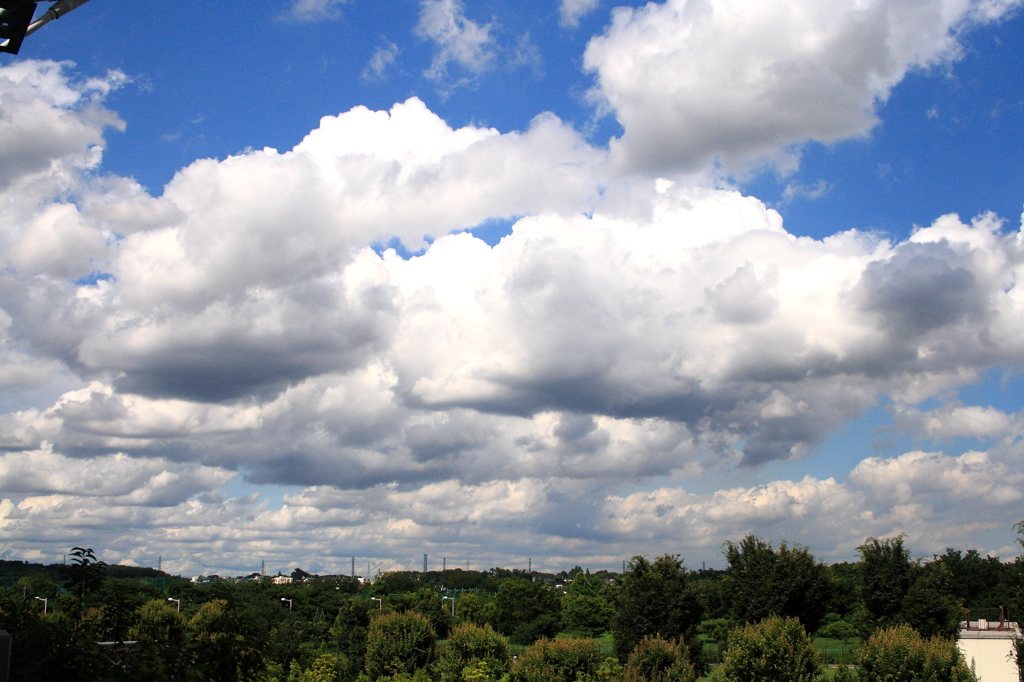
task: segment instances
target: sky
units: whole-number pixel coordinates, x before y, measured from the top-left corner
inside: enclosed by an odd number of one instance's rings
[[[249,3],[92,1],[26,39],[19,55],[0,58],[0,558],[54,562],[74,546],[90,546],[106,562],[154,566],[185,575],[267,571],[357,572],[442,566],[614,570],[633,555],[679,554],[690,567],[723,567],[722,543],[749,535],[804,545],[826,562],[854,560],[865,538],[903,535],[915,558],[967,547],[1008,560],[1022,551],[1012,526],[1024,517],[1024,282],[1024,13],[1021,0],[689,0],[626,4],[597,0],[258,0]]]

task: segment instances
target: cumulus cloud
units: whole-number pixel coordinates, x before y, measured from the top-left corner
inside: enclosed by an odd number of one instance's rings
[[[751,196],[682,181],[622,179],[608,169],[607,155],[549,113],[517,133],[470,126],[454,129],[415,98],[380,112],[361,107],[327,118],[291,151],[267,149],[189,164],[155,197],[129,179],[97,175],[102,129],[117,118],[102,109],[103,85],[77,86],[52,63],[20,62],[14,76],[0,68],[0,86],[26,94],[11,107],[38,107],[44,125],[73,132],[62,145],[23,153],[0,192],[5,221],[0,253],[0,378],[15,386],[37,384],[57,371],[76,375],[81,383],[54,401],[0,416],[2,538],[24,555],[95,532],[116,559],[141,561],[154,545],[174,550],[188,570],[228,566],[262,542],[282,561],[302,538],[311,559],[416,554],[425,546],[469,549],[504,542],[508,561],[525,556],[608,558],[678,539],[704,549],[743,532],[775,532],[843,554],[869,534],[912,531],[927,547],[948,537],[937,530],[955,510],[977,512],[980,525],[1001,523],[1015,503],[1020,455],[1009,416],[952,404],[941,428],[913,409],[997,365],[1019,362],[1024,354],[1021,234],[987,213],[969,221],[947,214],[900,243],[852,230],[819,240],[789,235],[779,214]],[[686,482],[715,475],[742,477],[772,461],[803,457],[844,422],[874,405],[887,395],[933,438],[981,434],[1004,438],[990,450],[956,457],[918,452],[861,462],[846,482],[811,478],[693,493]],[[222,486],[240,471],[250,483],[301,486],[279,510],[254,497],[226,497]],[[494,218],[515,219],[511,233],[493,247],[463,231]],[[379,247],[394,237],[423,251],[410,259]],[[4,120],[14,134],[31,133],[32,119],[18,114]]]
[[[21,61],[4,67],[0,76],[0,106],[4,115],[0,118],[0,190],[4,190],[16,180],[31,181],[41,175],[59,175],[58,182],[69,182],[75,169],[92,168],[100,162],[99,150],[103,147],[103,132],[106,127],[124,128],[124,123],[112,112],[101,105],[102,97],[128,80],[120,71],[111,71],[105,77],[78,81],[70,79],[66,71],[74,66],[71,62],[35,61]]]
[[[772,0],[754,5],[738,0],[669,0],[636,8],[617,8],[606,34],[591,39],[585,54],[585,67],[597,77],[593,98],[605,103],[626,130],[622,137],[611,142],[614,156],[623,166],[644,172],[693,171],[716,159],[732,170],[743,170],[748,163],[770,161],[790,169],[794,160],[785,153],[789,146],[811,140],[826,142],[867,134],[878,122],[875,111],[909,70],[929,67],[958,56],[957,34],[973,24],[998,18],[1019,2],[970,2],[966,0],[933,0],[911,3],[889,0],[854,1]]]

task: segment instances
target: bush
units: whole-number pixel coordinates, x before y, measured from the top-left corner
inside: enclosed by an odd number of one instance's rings
[[[366,658],[365,669],[372,681],[382,677],[413,673],[417,670],[425,668],[430,663],[434,653],[435,634],[426,618],[416,613],[407,612],[384,614],[372,620],[367,633]]]
[[[513,663],[510,674],[510,682],[572,682],[593,677],[601,662],[599,648],[593,640],[568,638],[556,640],[543,639],[527,650]]]
[[[689,659],[689,650],[680,642],[675,642],[657,637],[646,637],[637,645],[624,666],[622,678],[622,682],[696,682],[697,674]]]
[[[819,655],[797,618],[770,617],[754,625],[747,625],[733,631],[729,634],[727,647],[722,656],[722,663],[716,672],[718,679],[730,682],[811,682],[820,678],[823,670]]]
[[[508,672],[509,662],[508,640],[488,626],[480,627],[470,624],[461,624],[452,630],[444,648],[440,651],[435,669],[441,682],[462,682],[467,667],[476,666],[477,672],[484,667],[489,675],[499,677]]]
[[[857,656],[860,667],[858,678],[863,682],[976,682],[976,678],[964,660],[953,640],[934,638],[926,640],[906,624],[895,627],[878,631],[861,646]]]

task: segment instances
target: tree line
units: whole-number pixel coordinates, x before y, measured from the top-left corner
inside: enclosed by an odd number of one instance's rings
[[[857,562],[826,565],[800,545],[777,545],[752,535],[724,545],[725,570],[689,570],[680,556],[634,557],[622,573],[590,572],[579,567],[554,575],[504,569],[385,573],[368,586],[344,577],[319,578],[297,568],[291,585],[263,579],[242,582],[170,583],[162,590],[139,580],[117,577],[88,549],[74,548],[71,563],[49,572],[28,570],[14,585],[0,590],[0,626],[13,636],[12,680],[195,680],[262,682],[542,682],[687,682],[705,676],[718,680],[815,680],[822,674],[822,656],[812,637],[845,642],[856,649],[857,670],[840,669],[840,679],[968,681],[974,677],[956,650],[954,639],[962,619],[1024,614],[1024,565],[953,548],[928,560],[912,560],[902,537],[866,539]]]

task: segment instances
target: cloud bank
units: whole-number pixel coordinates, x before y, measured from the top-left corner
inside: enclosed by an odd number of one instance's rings
[[[1007,526],[1020,503],[1021,416],[948,400],[948,391],[1024,357],[1021,233],[993,214],[940,216],[902,242],[851,230],[818,240],[788,234],[779,214],[755,198],[677,174],[713,163],[775,158],[794,142],[862,135],[876,122],[873,107],[908,70],[956,56],[956,30],[1005,12],[1004,5],[867,3],[843,12],[768,2],[754,19],[724,3],[670,3],[617,12],[611,28],[587,47],[586,62],[626,132],[605,151],[551,114],[541,114],[522,132],[450,126],[415,97],[382,112],[360,107],[326,118],[290,151],[266,149],[190,163],[155,197],[131,180],[100,172],[104,129],[124,125],[102,100],[125,76],[78,81],[70,65],[27,61],[0,69],[3,238],[0,247],[0,382],[17,391],[73,376],[76,388],[0,416],[0,538],[9,557],[44,558],[89,536],[113,560],[145,562],[162,553],[174,571],[229,570],[253,556],[337,570],[349,555],[368,556],[393,567],[426,551],[484,567],[534,557],[548,563],[589,561],[613,566],[631,553],[689,550],[713,559],[722,540],[751,531],[804,543],[829,556],[849,556],[865,536],[905,532],[925,551],[968,542],[972,531]],[[897,427],[929,439],[987,437],[992,446],[956,455],[917,449],[894,458],[864,457],[845,480],[809,477],[694,492],[692,482],[753,475],[773,463],[803,458],[835,431],[884,399],[892,404]],[[427,2],[420,29],[468,67],[461,39],[488,32],[461,17],[459,5]],[[510,234],[493,248],[464,230],[498,219],[515,221]],[[230,490],[244,484],[291,486],[281,505]],[[686,60],[699,53],[735,67],[706,74]],[[744,52],[755,22],[780,28]],[[420,253],[406,258],[383,246],[395,239]],[[713,128],[685,112],[698,109],[698,92]],[[708,79],[740,78],[734,88],[710,88]],[[680,84],[656,94],[660,77]]]

